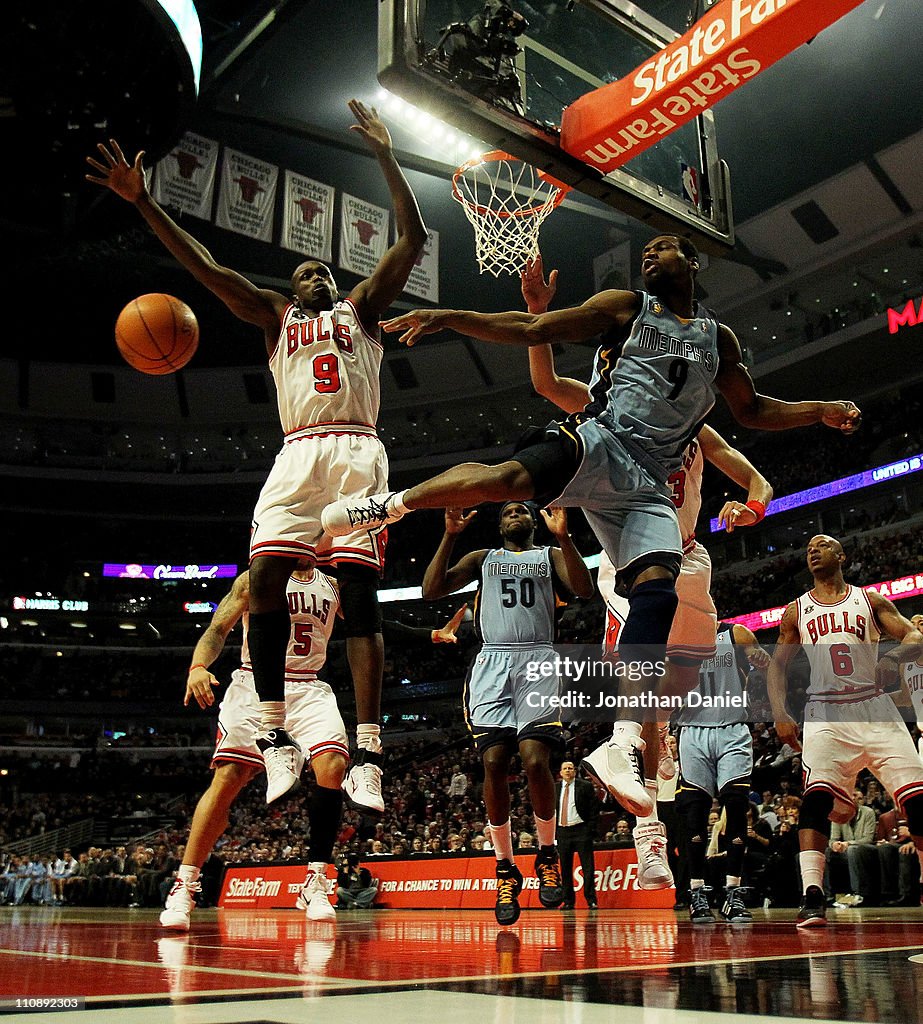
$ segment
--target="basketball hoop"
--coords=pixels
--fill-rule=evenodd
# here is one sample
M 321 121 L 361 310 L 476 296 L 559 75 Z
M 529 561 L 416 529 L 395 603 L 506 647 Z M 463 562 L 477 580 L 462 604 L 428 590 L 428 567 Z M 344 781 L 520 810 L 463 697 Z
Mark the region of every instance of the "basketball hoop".
M 532 165 L 501 151 L 493 151 L 468 161 L 459 167 L 453 176 L 452 195 L 461 205 L 475 232 L 476 256 L 481 273 L 487 271 L 497 278 L 501 273 L 518 274 L 524 269 L 527 261 L 538 256 L 540 227 L 549 214 L 558 206 L 570 190 L 568 186 L 537 169 Z

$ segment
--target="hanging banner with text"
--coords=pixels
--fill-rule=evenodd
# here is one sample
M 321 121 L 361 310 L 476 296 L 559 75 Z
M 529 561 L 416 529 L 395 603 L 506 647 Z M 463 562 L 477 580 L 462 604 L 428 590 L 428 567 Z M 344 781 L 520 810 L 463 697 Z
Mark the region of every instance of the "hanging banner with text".
M 306 258 L 330 262 L 332 257 L 333 214 L 334 208 L 334 188 L 287 170 L 285 176 L 281 246 L 299 253 Z
M 630 73 L 577 99 L 562 114 L 561 148 L 604 173 L 614 170 L 724 97 L 861 4 L 862 0 L 729 0 L 715 5 L 684 34 Z
M 495 859 L 492 855 L 477 857 L 424 857 L 407 859 L 375 858 L 362 862 L 377 883 L 376 908 L 485 909 L 494 907 L 496 895 Z M 284 864 L 243 867 L 232 865 L 226 869 L 218 905 L 223 908 L 293 908 L 305 876 L 305 865 Z M 634 848 L 595 851 L 596 892 L 599 908 L 671 908 L 676 900 L 675 890 L 644 891 L 638 887 L 637 860 Z M 540 908 L 537 879 L 534 875 L 533 854 L 516 856 L 516 862 L 524 877 L 524 888 L 518 900 L 523 908 Z M 575 863 L 573 878 L 578 902 L 582 902 L 583 876 L 581 867 Z M 331 866 L 327 871 L 331 879 L 336 875 Z
M 267 242 L 272 241 L 272 227 L 278 172 L 278 167 L 232 149 L 225 149 L 216 222 L 221 227 Z
M 156 165 L 153 186 L 153 196 L 158 203 L 206 220 L 210 220 L 212 207 L 219 145 L 217 141 L 187 131 L 175 148 Z
M 371 276 L 387 248 L 389 229 L 389 211 L 345 193 L 342 197 L 339 266 L 364 277 Z
M 423 249 L 410 273 L 405 291 L 409 294 L 437 304 L 439 300 L 439 232 L 430 229 Z

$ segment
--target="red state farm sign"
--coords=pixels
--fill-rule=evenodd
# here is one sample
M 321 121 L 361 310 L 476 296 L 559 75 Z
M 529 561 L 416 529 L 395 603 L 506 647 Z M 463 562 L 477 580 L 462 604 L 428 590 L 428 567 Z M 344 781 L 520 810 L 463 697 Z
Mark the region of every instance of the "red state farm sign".
M 604 173 L 614 170 L 678 127 L 687 122 L 856 7 L 863 0 L 732 0 L 716 4 L 686 33 L 622 79 L 580 97 L 562 113 L 561 148 Z
M 362 862 L 377 881 L 379 893 L 375 905 L 388 908 L 483 909 L 494 907 L 496 893 L 495 860 L 491 857 L 423 857 L 408 860 L 374 859 Z M 219 903 L 221 907 L 293 908 L 304 877 L 304 865 L 267 865 L 256 867 L 229 867 L 225 873 Z M 595 851 L 596 898 L 601 908 L 670 908 L 675 900 L 675 890 L 645 891 L 638 888 L 636 855 L 633 849 Z M 524 908 L 539 907 L 538 884 L 533 871 L 534 856 L 517 856 L 516 861 L 524 876 L 524 887 L 519 901 Z M 576 865 L 573 873 L 575 890 L 581 903 L 584 880 L 581 867 Z

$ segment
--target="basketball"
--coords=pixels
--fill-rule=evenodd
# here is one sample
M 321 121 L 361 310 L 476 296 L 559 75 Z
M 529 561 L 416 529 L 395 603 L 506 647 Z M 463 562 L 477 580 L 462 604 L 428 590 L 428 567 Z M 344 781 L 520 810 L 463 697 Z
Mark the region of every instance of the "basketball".
M 140 296 L 127 304 L 118 316 L 115 329 L 116 342 L 122 357 L 134 368 L 146 374 L 161 375 L 175 372 L 187 364 L 196 351 L 199 333 L 197 320 L 191 308 L 179 299 L 166 294 L 154 293 Z

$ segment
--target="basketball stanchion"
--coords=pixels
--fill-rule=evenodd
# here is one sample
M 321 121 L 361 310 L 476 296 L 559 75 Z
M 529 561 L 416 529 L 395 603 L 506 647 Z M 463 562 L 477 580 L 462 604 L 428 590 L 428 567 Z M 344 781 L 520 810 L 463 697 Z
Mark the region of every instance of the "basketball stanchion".
M 528 261 L 539 254 L 539 231 L 546 218 L 564 199 L 571 188 L 532 165 L 502 151 L 493 151 L 472 159 L 461 165 L 453 176 L 452 195 L 460 203 L 475 232 L 476 257 L 481 273 L 488 272 L 497 278 L 502 273 L 513 275 L 521 272 Z

